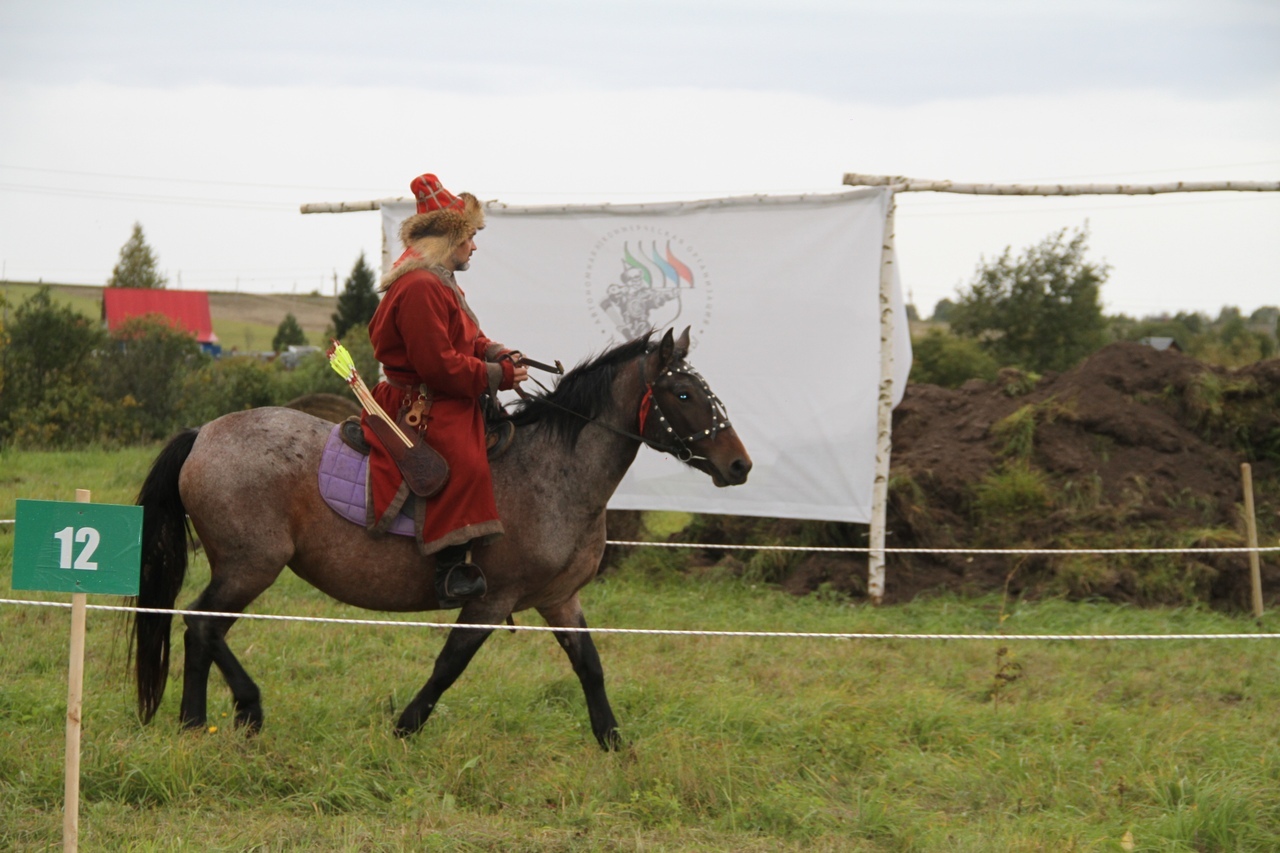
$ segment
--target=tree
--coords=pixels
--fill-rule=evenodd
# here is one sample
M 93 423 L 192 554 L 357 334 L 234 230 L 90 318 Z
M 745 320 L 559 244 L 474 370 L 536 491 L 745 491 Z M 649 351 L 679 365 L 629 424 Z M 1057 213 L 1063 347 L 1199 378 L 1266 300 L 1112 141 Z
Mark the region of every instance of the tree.
M 95 323 L 69 306 L 54 303 L 47 285 L 16 307 L 6 326 L 4 346 L 0 348 L 0 373 L 4 378 L 4 393 L 0 395 L 0 437 L 11 436 L 24 424 L 33 420 L 36 412 L 46 400 L 61 399 L 70 390 L 96 388 L 93 354 L 101 345 L 106 335 Z
M 1014 258 L 1009 247 L 994 261 L 980 264 L 968 291 L 962 293 L 950 316 L 951 330 L 958 335 L 975 339 L 1001 363 L 1038 372 L 1070 368 L 1104 344 L 1105 322 L 1098 293 L 1110 270 L 1106 264 L 1086 261 L 1087 225 L 1068 238 L 1065 228 Z
M 376 290 L 376 276 L 367 264 L 362 251 L 345 283 L 344 288 L 337 301 L 337 312 L 332 315 L 335 337 L 343 339 L 349 329 L 365 326 L 371 320 L 379 302 Z
M 288 313 L 279 325 L 272 343 L 273 350 L 278 354 L 291 345 L 307 345 L 307 338 L 293 313 Z
M 167 278 L 158 272 L 156 255 L 152 248 L 146 243 L 141 224 L 135 221 L 132 234 L 120 250 L 120 258 L 107 284 L 108 287 L 163 289 L 167 283 Z
M 939 300 L 936 304 L 931 318 L 933 322 L 948 322 L 956 304 L 948 298 L 944 298 Z

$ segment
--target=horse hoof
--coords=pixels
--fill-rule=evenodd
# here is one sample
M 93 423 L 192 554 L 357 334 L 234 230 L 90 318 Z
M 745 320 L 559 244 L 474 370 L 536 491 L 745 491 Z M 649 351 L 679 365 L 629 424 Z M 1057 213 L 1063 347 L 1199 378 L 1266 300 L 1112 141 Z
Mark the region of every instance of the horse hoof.
M 246 735 L 255 735 L 259 733 L 264 721 L 264 715 L 261 707 L 237 708 L 235 713 L 234 724 L 236 728 L 244 728 Z
M 609 752 L 621 750 L 624 745 L 621 735 L 617 729 L 612 729 L 597 737 L 602 750 Z

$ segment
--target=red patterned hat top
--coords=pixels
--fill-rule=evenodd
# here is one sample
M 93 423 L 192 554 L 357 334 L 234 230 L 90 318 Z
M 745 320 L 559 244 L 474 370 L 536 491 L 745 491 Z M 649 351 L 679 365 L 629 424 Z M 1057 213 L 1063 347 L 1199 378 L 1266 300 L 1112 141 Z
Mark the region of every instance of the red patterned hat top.
M 443 187 L 436 175 L 428 173 L 419 176 L 412 181 L 410 187 L 417 202 L 417 213 L 421 214 L 443 209 L 464 210 L 465 206 L 463 200 L 455 196 Z

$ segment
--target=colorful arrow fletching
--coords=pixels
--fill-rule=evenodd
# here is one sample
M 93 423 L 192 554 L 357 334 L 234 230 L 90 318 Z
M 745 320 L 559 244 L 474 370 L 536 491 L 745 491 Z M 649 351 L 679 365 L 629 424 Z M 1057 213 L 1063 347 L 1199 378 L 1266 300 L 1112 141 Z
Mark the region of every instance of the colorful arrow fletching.
M 350 354 L 342 344 L 335 340 L 328 354 L 329 362 L 333 370 L 349 382 L 358 381 L 358 373 L 352 358 Z

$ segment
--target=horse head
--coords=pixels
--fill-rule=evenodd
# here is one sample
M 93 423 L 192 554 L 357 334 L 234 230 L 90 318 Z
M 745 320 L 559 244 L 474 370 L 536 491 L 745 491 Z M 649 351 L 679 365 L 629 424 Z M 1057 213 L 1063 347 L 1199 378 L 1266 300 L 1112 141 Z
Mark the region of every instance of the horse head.
M 749 455 L 729 420 L 723 404 L 700 374 L 686 360 L 690 344 L 690 330 L 687 326 L 679 338 L 669 329 L 658 346 L 647 355 L 644 367 L 646 390 L 640 413 L 640 434 L 651 446 L 669 453 L 692 467 L 709 475 L 716 487 L 745 484 L 752 465 Z

